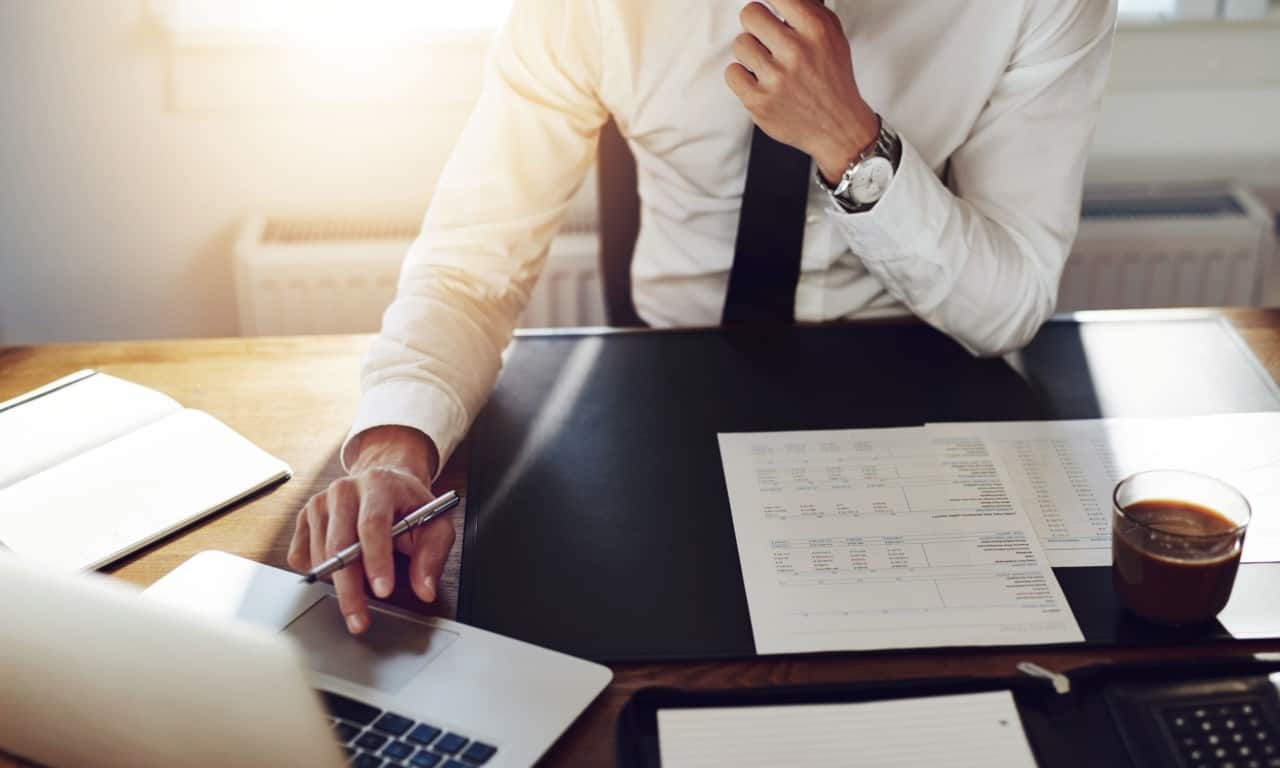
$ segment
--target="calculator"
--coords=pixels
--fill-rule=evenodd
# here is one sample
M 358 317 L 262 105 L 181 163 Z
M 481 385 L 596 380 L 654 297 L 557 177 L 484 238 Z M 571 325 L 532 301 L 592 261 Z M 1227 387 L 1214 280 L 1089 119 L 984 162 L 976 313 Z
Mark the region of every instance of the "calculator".
M 1276 694 L 1280 676 L 1255 676 L 1169 684 L 1118 684 L 1107 688 L 1105 695 L 1133 763 L 1140 768 L 1174 766 L 1178 768 L 1280 768 L 1280 697 Z

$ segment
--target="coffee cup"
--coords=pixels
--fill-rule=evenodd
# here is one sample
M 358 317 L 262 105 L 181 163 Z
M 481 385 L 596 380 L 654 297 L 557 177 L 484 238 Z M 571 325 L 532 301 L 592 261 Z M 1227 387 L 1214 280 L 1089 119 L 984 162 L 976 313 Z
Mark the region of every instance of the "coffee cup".
M 1225 482 L 1198 473 L 1172 470 L 1140 472 L 1118 483 L 1113 496 L 1112 537 L 1112 571 L 1114 587 L 1124 607 L 1147 621 L 1168 626 L 1191 625 L 1213 619 L 1227 604 L 1237 572 L 1251 511 L 1246 497 Z

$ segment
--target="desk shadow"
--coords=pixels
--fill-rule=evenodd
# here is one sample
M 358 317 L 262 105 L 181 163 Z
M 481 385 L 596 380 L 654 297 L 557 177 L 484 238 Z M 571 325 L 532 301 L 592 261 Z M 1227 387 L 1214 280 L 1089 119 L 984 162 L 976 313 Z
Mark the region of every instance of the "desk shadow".
M 1182 627 L 1166 627 L 1145 621 L 1131 614 L 1121 605 L 1113 587 L 1110 567 L 1055 568 L 1055 574 L 1070 605 L 1087 643 L 1113 645 L 1186 645 L 1233 639 L 1232 635 L 1217 621 Z M 1243 590 L 1252 586 L 1252 579 L 1242 578 Z
M 1079 325 L 1075 323 L 1051 322 L 1043 326 L 1031 343 L 1021 350 L 1006 355 L 1004 361 L 1021 375 L 1042 405 L 1042 418 L 1063 419 L 1083 419 L 1100 417 L 1102 413 Z

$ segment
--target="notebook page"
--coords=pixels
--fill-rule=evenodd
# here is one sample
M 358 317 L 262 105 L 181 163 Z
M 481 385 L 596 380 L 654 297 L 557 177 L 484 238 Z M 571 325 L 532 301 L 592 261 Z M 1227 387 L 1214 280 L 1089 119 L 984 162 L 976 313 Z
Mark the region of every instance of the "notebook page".
M 0 491 L 0 543 L 20 555 L 71 569 L 93 569 L 109 562 L 290 474 L 287 466 L 212 417 L 199 411 L 183 410 Z
M 181 410 L 177 402 L 157 391 L 101 373 L 96 373 L 74 383 L 25 402 L 20 402 L 0 411 L 0 490 L 89 450 Z
M 657 712 L 659 747 L 663 768 L 696 768 L 716 766 L 857 766 L 861 768 L 910 768 L 933 765 L 954 768 L 1035 768 L 1035 762 L 1010 691 L 856 703 L 722 708 L 665 709 Z

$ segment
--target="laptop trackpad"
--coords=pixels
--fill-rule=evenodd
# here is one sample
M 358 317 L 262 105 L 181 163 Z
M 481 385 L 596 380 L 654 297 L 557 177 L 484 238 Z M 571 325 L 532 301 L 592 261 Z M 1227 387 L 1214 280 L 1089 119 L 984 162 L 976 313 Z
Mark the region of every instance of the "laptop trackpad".
M 370 606 L 371 625 L 364 635 L 354 637 L 347 632 L 336 598 L 326 595 L 285 628 L 285 632 L 294 637 L 305 653 L 309 667 L 315 671 L 371 688 L 391 693 L 397 692 L 454 642 L 459 635 L 426 623 L 412 620 Z

